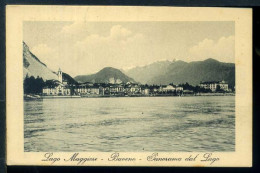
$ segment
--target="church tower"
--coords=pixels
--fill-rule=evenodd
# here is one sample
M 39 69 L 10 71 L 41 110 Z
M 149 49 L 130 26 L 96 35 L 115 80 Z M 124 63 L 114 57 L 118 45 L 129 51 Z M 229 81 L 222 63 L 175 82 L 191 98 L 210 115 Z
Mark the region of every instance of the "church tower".
M 59 67 L 58 75 L 58 79 L 62 84 L 63 81 L 62 76 L 62 72 L 60 68 Z

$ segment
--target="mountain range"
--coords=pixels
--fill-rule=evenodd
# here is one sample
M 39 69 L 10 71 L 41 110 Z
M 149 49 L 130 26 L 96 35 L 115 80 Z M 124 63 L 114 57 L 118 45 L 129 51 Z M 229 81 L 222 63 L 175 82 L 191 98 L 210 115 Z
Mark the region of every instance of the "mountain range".
M 192 85 L 197 85 L 203 81 L 219 81 L 226 80 L 231 87 L 235 85 L 235 63 L 228 63 L 220 62 L 214 59 L 210 58 L 206 60 L 202 61 L 185 62 L 179 60 L 167 61 L 169 60 L 155 62 L 145 66 L 139 67 L 135 67 L 131 69 L 127 70 L 121 70 L 111 67 L 106 67 L 94 74 L 88 75 L 80 75 L 73 78 L 68 74 L 63 72 L 63 79 L 67 81 L 70 84 L 90 82 L 97 83 L 125 83 L 129 82 L 145 84 L 161 84 L 165 85 L 170 83 L 177 84 L 181 84 L 187 82 Z M 23 63 L 24 79 L 27 75 L 29 76 L 40 77 L 44 80 L 58 80 L 57 73 L 52 71 L 31 52 L 30 51 L 28 46 L 23 41 Z
M 224 80 L 228 82 L 229 85 L 234 86 L 235 84 L 235 63 L 228 63 L 220 62 L 214 59 L 210 58 L 203 61 L 184 62 L 179 60 L 177 61 L 170 61 L 156 62 L 152 64 L 142 67 L 136 67 L 129 70 L 125 71 L 126 75 L 133 78 L 138 82 L 145 84 L 168 84 L 170 83 L 179 84 L 188 82 L 189 84 L 196 85 L 203 81 L 220 81 Z

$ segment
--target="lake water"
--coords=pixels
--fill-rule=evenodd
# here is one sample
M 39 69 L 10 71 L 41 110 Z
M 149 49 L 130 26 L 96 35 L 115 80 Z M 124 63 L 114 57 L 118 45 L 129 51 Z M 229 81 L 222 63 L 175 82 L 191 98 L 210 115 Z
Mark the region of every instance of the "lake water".
M 77 151 L 82 152 L 147 152 L 149 151 L 182 152 L 225 151 L 235 151 L 235 96 L 202 96 L 200 97 L 143 97 L 111 98 L 75 98 L 49 99 L 24 101 L 24 148 L 25 152 L 73 152 Z

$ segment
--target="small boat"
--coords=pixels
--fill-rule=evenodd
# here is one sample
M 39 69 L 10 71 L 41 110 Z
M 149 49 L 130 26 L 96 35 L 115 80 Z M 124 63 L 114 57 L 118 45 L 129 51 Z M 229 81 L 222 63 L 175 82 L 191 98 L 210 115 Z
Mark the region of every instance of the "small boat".
M 42 97 L 38 95 L 32 95 L 26 94 L 28 95 L 24 95 L 24 99 L 26 100 L 30 100 L 41 99 Z

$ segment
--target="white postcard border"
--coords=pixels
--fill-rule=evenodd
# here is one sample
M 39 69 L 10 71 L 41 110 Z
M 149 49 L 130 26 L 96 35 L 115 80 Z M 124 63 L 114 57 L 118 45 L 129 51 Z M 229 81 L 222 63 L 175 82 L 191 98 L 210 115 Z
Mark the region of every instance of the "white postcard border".
M 44 165 L 107 166 L 206 166 L 225 167 L 229 166 L 244 167 L 248 167 L 252 166 L 252 9 L 226 8 L 205 8 L 149 7 L 95 6 L 27 6 L 12 5 L 6 7 L 6 84 L 6 100 L 7 139 L 7 165 Z M 54 152 L 52 156 L 61 160 L 57 161 L 43 161 L 47 153 L 37 152 L 24 152 L 23 120 L 23 60 L 22 56 L 23 26 L 23 21 L 136 21 L 231 21 L 235 21 L 235 45 L 236 91 L 236 147 L 235 152 L 216 152 L 212 153 L 211 157 L 220 159 L 212 163 L 209 161 L 202 161 L 206 152 L 201 153 L 193 152 L 188 153 L 176 152 L 171 153 L 159 152 L 140 152 L 136 153 L 130 152 L 119 152 L 120 157 L 125 158 L 135 158 L 135 161 L 109 161 L 114 153 L 102 152 Z M 98 158 L 97 161 L 87 161 L 80 165 L 77 161 L 64 161 L 75 155 L 73 154 L 78 153 L 77 157 L 86 158 Z M 149 157 L 154 154 L 158 153 L 157 157 L 164 158 L 182 158 L 182 161 L 149 161 Z M 190 156 L 194 157 L 199 154 L 195 161 L 184 161 Z

